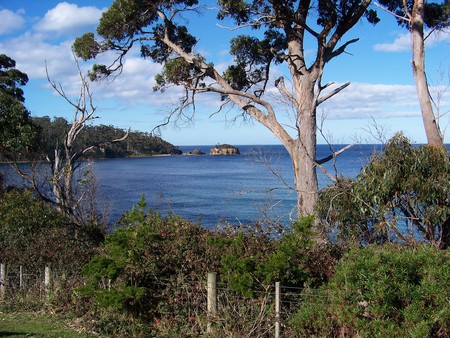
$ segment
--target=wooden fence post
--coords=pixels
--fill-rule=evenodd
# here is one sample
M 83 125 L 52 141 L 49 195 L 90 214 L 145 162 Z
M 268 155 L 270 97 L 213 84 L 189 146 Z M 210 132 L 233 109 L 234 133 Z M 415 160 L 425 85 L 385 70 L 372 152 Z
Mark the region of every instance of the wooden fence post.
M 19 288 L 22 289 L 24 285 L 23 284 L 23 267 L 21 264 L 19 267 Z
M 211 319 L 216 315 L 217 308 L 216 277 L 216 273 L 214 272 L 210 272 L 209 274 L 208 272 L 207 289 L 207 308 L 208 314 L 207 333 L 211 333 L 213 332 Z
M 51 289 L 51 268 L 47 266 L 45 266 L 45 270 L 44 281 L 45 294 L 46 298 L 49 298 Z
M 4 263 L 0 263 L 0 298 L 3 298 L 6 288 L 6 264 Z
M 281 321 L 280 312 L 281 307 L 280 298 L 280 283 L 276 281 L 275 286 L 275 338 L 279 338 L 280 336 Z

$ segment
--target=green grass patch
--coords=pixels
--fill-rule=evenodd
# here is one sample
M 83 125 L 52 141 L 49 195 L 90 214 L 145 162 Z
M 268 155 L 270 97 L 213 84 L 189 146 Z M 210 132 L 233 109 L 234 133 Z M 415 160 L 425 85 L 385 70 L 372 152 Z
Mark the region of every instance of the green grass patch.
M 85 333 L 80 333 L 69 326 L 69 321 L 63 318 L 53 315 L 37 313 L 22 312 L 20 313 L 0 313 L 0 337 L 8 337 L 12 338 L 17 337 L 62 337 L 67 338 L 90 337 Z

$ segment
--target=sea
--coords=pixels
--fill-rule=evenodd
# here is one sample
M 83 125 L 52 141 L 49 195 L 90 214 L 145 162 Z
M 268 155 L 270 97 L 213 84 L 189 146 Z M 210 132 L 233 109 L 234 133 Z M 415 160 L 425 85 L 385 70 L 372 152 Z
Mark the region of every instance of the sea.
M 296 195 L 293 189 L 293 170 L 289 155 L 282 145 L 269 145 L 261 146 L 237 145 L 241 155 L 209 156 L 209 151 L 214 146 L 179 146 L 184 154 L 199 148 L 206 155 L 184 156 L 160 156 L 140 158 L 129 158 L 98 160 L 94 162 L 94 173 L 98 180 L 98 197 L 110 214 L 110 222 L 115 222 L 127 210 L 138 203 L 143 193 L 148 207 L 165 214 L 171 212 L 192 221 L 198 221 L 207 228 L 213 228 L 220 224 L 247 224 L 259 221 L 279 222 L 288 225 L 296 216 Z M 370 156 L 380 146 L 372 145 L 356 145 L 339 155 L 336 159 L 325 164 L 324 168 L 334 177 L 341 175 L 348 177 L 356 177 L 364 165 L 368 163 Z M 317 158 L 325 157 L 331 154 L 330 145 L 318 145 Z M 318 170 L 319 187 L 323 188 L 332 183 L 322 171 Z M 334 152 L 345 146 L 331 146 Z
M 148 207 L 163 214 L 173 213 L 208 228 L 213 228 L 225 224 L 237 225 L 248 224 L 259 221 L 289 224 L 296 216 L 296 195 L 293 189 L 293 172 L 290 158 L 283 145 L 237 145 L 241 155 L 209 156 L 210 146 L 179 146 L 184 154 L 199 148 L 206 155 L 155 156 L 151 157 L 106 159 L 98 160 L 91 163 L 93 172 L 98 183 L 97 194 L 98 207 L 105 211 L 109 224 L 114 225 L 118 219 L 140 201 L 144 194 Z M 356 177 L 364 165 L 368 163 L 371 154 L 380 149 L 379 145 L 355 145 L 322 166 L 333 176 Z M 345 145 L 317 145 L 317 159 L 329 156 L 334 151 L 341 149 Z M 1 168 L 7 183 L 19 183 L 7 165 L 3 164 Z M 333 182 L 318 168 L 319 187 L 324 188 Z M 88 162 L 81 166 L 87 168 Z

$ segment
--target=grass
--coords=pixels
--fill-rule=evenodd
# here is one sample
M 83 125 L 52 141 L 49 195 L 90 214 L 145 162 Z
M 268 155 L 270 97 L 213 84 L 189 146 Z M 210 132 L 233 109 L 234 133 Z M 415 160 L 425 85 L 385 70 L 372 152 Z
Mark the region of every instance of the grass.
M 12 338 L 17 337 L 59 337 L 70 338 L 89 337 L 89 335 L 83 333 L 79 333 L 68 325 L 68 321 L 63 318 L 53 315 L 26 312 L 22 313 L 0 313 L 0 337 L 8 337 Z

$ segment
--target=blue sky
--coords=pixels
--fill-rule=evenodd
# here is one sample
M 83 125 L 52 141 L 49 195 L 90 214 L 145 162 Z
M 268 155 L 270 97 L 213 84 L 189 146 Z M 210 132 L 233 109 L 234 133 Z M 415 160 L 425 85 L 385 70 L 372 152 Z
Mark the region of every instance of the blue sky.
M 332 143 L 374 142 L 373 134 L 380 130 L 387 138 L 400 130 L 414 142 L 421 143 L 426 142 L 410 64 L 411 56 L 409 34 L 396 25 L 394 18 L 385 13 L 380 13 L 382 21 L 374 27 L 365 21 L 361 22 L 346 36 L 346 40 L 360 38 L 358 42 L 349 46 L 346 53 L 331 62 L 325 69 L 324 80 L 338 84 L 350 81 L 351 85 L 332 99 L 320 106 L 319 113 L 323 117 L 322 134 Z M 46 80 L 45 64 L 52 79 L 63 87 L 67 94 L 76 99 L 79 89 L 79 80 L 76 66 L 70 48 L 75 38 L 88 31 L 94 31 L 102 12 L 111 4 L 112 0 L 68 1 L 0 0 L 0 52 L 16 60 L 18 69 L 28 74 L 30 80 L 25 88 L 26 104 L 33 116 L 61 116 L 71 120 L 74 112 L 63 99 L 54 93 Z M 161 66 L 140 58 L 137 51 L 127 57 L 123 74 L 111 83 L 92 84 L 92 89 L 99 119 L 95 123 L 148 132 L 163 121 L 168 112 L 178 101 L 180 89 L 174 87 L 163 94 L 153 92 L 154 75 L 161 70 Z M 231 108 L 220 114 L 214 114 L 220 105 L 219 97 L 208 94 L 197 98 L 197 111 L 192 123 L 174 123 L 161 129 L 161 137 L 176 145 L 208 145 L 220 143 L 245 144 L 279 144 L 278 140 L 267 130 L 255 122 L 235 119 L 240 112 Z M 440 101 L 440 114 L 450 111 L 450 87 L 450 58 L 450 30 L 428 37 L 426 54 L 428 78 L 435 101 Z M 227 50 L 230 38 L 240 32 L 220 27 L 215 19 L 215 13 L 211 12 L 199 17 L 188 17 L 187 25 L 200 40 L 196 48 L 219 68 L 223 70 L 233 61 Z M 277 109 L 284 124 L 289 125 L 291 115 L 284 105 L 277 104 Z M 445 130 L 446 142 L 450 140 L 450 128 L 445 129 L 450 121 L 450 113 L 441 118 L 441 128 Z M 281 68 L 273 70 L 273 78 L 285 71 Z M 90 64 L 80 62 L 84 71 L 89 70 Z M 273 80 L 268 93 L 274 93 Z M 317 142 L 324 143 L 325 139 L 320 135 Z M 112 55 L 104 55 L 106 62 Z

